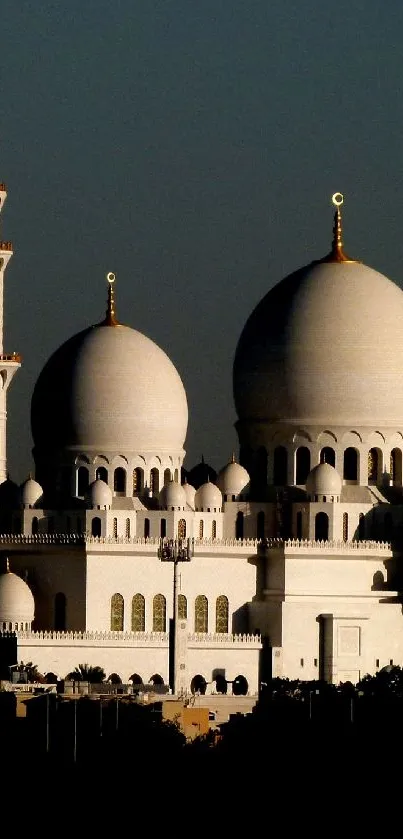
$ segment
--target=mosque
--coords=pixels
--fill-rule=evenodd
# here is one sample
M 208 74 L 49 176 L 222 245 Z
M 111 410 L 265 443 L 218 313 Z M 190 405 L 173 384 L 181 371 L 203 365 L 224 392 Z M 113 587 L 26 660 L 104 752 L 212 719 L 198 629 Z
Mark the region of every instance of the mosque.
M 402 453 L 403 447 L 403 291 L 386 277 L 345 254 L 342 241 L 341 193 L 335 193 L 333 242 L 329 253 L 288 276 L 270 290 L 250 315 L 239 339 L 233 366 L 233 387 L 240 452 L 216 474 L 205 462 L 187 471 L 183 468 L 188 417 L 186 394 L 180 376 L 165 352 L 142 333 L 118 321 L 113 273 L 108 275 L 108 295 L 105 319 L 71 337 L 53 353 L 38 376 L 31 400 L 31 421 L 35 474 L 18 487 L 6 474 L 6 405 L 8 388 L 21 364 L 21 357 L 3 353 L 3 277 L 12 252 L 11 242 L 0 242 L 0 564 L 0 650 L 13 649 L 13 661 L 33 661 L 41 672 L 61 679 L 83 662 L 103 668 L 109 678 L 132 684 L 169 684 L 174 693 L 204 692 L 257 695 L 262 681 L 273 676 L 334 682 L 353 681 L 392 663 L 403 664 L 403 633 L 401 556 L 403 531 Z M 0 210 L 6 199 L 6 188 L 0 185 Z

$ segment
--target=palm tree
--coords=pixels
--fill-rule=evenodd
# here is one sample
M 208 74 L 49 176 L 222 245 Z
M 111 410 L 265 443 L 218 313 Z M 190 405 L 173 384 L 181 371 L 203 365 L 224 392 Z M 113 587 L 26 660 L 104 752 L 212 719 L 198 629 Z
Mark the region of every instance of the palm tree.
M 25 663 L 22 660 L 15 669 L 19 673 L 21 674 L 21 682 L 23 679 L 22 673 L 26 673 L 26 680 L 30 683 L 44 683 L 46 680 L 43 674 L 38 671 L 38 667 L 32 661 Z
M 91 666 L 86 663 L 84 664 L 79 664 L 74 671 L 71 671 L 66 677 L 67 680 L 80 681 L 87 681 L 93 684 L 97 684 L 101 683 L 105 680 L 106 674 L 102 667 L 96 666 Z

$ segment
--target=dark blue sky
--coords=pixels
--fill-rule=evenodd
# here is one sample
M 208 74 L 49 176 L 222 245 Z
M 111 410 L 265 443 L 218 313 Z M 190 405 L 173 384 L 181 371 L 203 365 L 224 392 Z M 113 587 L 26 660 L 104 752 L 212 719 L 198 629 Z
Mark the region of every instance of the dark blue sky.
M 243 324 L 258 300 L 285 274 L 329 250 L 332 225 L 331 194 L 338 189 L 345 193 L 345 250 L 403 284 L 402 243 L 403 5 L 395 0 L 342 0 L 337 4 L 314 0 L 213 0 L 96 0 L 46 2 L 2 0 L 0 64 L 1 96 L 0 179 L 6 182 L 9 194 L 2 220 L 2 238 L 13 240 L 15 253 L 6 275 L 5 308 L 5 351 L 20 350 L 25 361 L 9 392 L 8 454 L 11 477 L 21 482 L 31 468 L 30 399 L 36 376 L 52 351 L 72 334 L 103 317 L 106 299 L 105 272 L 115 271 L 118 319 L 146 333 L 169 354 L 182 376 L 189 402 L 188 467 L 204 456 L 216 469 L 226 462 L 236 444 L 232 390 L 232 359 Z

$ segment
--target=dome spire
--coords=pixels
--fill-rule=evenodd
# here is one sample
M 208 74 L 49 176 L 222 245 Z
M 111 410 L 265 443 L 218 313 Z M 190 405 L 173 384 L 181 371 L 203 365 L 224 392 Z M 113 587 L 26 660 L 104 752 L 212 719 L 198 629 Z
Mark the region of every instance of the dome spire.
M 103 325 L 110 326 L 114 326 L 118 325 L 115 315 L 114 283 L 116 278 L 115 273 L 109 272 L 106 276 L 108 283 L 108 300 L 107 304 L 106 317 L 104 321 L 103 320 Z
M 332 195 L 332 202 L 336 209 L 334 216 L 333 238 L 332 249 L 328 255 L 321 261 L 326 262 L 347 262 L 351 263 L 356 262 L 344 253 L 343 249 L 342 234 L 342 225 L 341 206 L 344 201 L 343 193 L 337 192 Z

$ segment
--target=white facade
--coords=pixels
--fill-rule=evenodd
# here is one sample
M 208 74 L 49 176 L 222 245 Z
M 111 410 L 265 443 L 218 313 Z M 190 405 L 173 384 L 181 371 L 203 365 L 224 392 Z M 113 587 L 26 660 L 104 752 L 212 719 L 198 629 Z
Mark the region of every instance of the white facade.
M 16 635 L 18 660 L 34 661 L 40 671 L 63 678 L 81 663 L 97 666 L 127 682 L 168 681 L 174 690 L 258 694 L 259 684 L 272 676 L 354 682 L 390 663 L 403 664 L 403 623 L 401 595 L 403 404 L 403 292 L 382 275 L 346 257 L 341 247 L 341 216 L 337 210 L 333 248 L 328 256 L 293 274 L 273 288 L 251 316 L 240 339 L 233 368 L 241 464 L 234 458 L 219 471 L 216 483 L 205 474 L 194 486 L 185 480 L 183 466 L 187 419 L 186 396 L 178 373 L 163 351 L 135 330 L 117 323 L 112 285 L 105 321 L 75 336 L 55 352 L 38 378 L 32 401 L 32 427 L 36 473 L 19 488 L 5 477 L 5 412 L 0 411 L 0 550 L 5 572 L 0 579 L 0 641 Z M 9 586 L 8 574 L 18 575 L 27 603 L 33 595 L 35 616 L 24 622 L 14 596 L 19 586 Z M 18 369 L 19 360 L 4 360 L 5 368 Z

